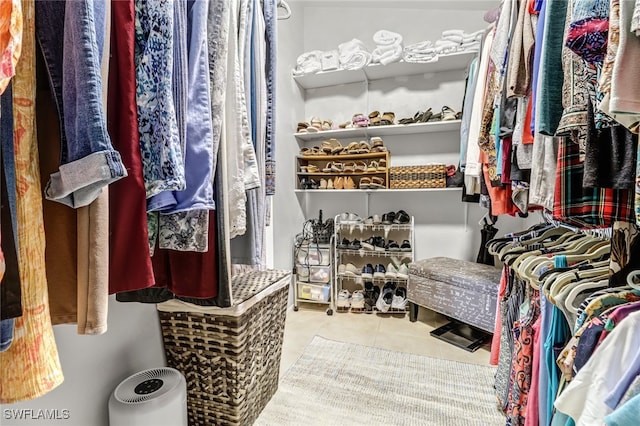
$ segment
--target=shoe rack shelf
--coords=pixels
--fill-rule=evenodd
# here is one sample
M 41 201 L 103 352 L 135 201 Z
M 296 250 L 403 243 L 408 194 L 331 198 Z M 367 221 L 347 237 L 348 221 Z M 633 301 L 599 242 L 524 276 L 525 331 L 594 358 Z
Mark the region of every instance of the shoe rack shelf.
M 370 65 L 360 70 L 341 70 L 321 72 L 314 74 L 298 76 L 293 77 L 299 86 L 304 89 L 311 89 L 360 82 L 364 83 L 375 80 L 408 76 L 463 69 L 467 67 L 472 60 L 478 53 L 474 51 L 469 52 L 459 52 L 447 55 L 438 56 L 436 61 L 425 63 L 408 63 L 403 61 L 391 63 L 387 65 Z
M 300 141 L 308 142 L 333 138 L 340 139 L 355 138 L 368 138 L 376 136 L 382 137 L 386 136 L 419 134 L 423 134 L 437 132 L 459 131 L 461 124 L 461 120 L 451 120 L 447 121 L 438 121 L 421 123 L 386 125 L 352 128 L 320 131 L 313 133 L 295 133 L 294 136 Z
M 336 189 L 337 191 L 342 190 L 348 191 L 353 190 L 362 191 L 369 188 L 360 188 L 361 179 L 365 177 L 378 177 L 382 180 L 384 188 L 377 189 L 389 189 L 389 168 L 386 166 L 375 171 L 357 171 L 359 172 L 331 171 L 328 172 L 322 171 L 329 163 L 341 163 L 343 168 L 345 164 L 353 162 L 358 163 L 363 162 L 368 166 L 374 161 L 380 163 L 383 159 L 388 166 L 390 159 L 390 152 L 386 151 L 373 153 L 341 155 L 330 155 L 300 156 L 296 157 L 297 190 L 305 191 L 314 190 L 303 188 L 304 180 L 311 180 L 320 185 L 321 178 L 327 181 L 330 179 L 335 180 L 339 177 L 345 178 L 350 177 L 354 180 L 355 187 L 346 189 Z M 300 167 L 306 167 L 311 165 L 317 167 L 321 171 L 313 172 L 302 172 Z M 331 189 L 317 189 L 323 191 L 332 190 Z
M 335 257 L 334 262 L 334 287 L 333 292 L 335 299 L 334 306 L 336 312 L 363 312 L 358 309 L 346 309 L 338 307 L 338 296 L 341 290 L 345 289 L 352 293 L 356 290 L 363 290 L 367 302 L 367 294 L 365 290 L 365 285 L 368 281 L 381 290 L 386 283 L 392 283 L 399 287 L 407 289 L 408 273 L 404 276 L 398 277 L 395 270 L 392 275 L 387 275 L 388 263 L 392 263 L 397 267 L 404 263 L 411 263 L 414 259 L 414 218 L 410 217 L 410 223 L 388 223 L 390 224 L 342 221 L 339 214 L 334 220 L 333 252 Z M 382 237 L 387 244 L 391 239 L 399 243 L 407 240 L 410 244 L 410 250 L 380 250 L 364 248 L 359 249 L 341 248 L 343 239 L 364 241 L 371 237 Z M 368 264 L 375 265 L 379 264 L 385 266 L 384 277 L 375 275 L 383 275 L 380 271 L 371 278 L 362 276 L 363 268 Z M 371 313 L 398 314 L 405 315 L 408 309 L 398 309 L 390 308 L 384 312 L 379 310 L 375 304 L 369 309 L 365 308 L 364 312 Z M 340 265 L 345 265 L 349 263 L 353 264 L 358 272 L 340 272 Z

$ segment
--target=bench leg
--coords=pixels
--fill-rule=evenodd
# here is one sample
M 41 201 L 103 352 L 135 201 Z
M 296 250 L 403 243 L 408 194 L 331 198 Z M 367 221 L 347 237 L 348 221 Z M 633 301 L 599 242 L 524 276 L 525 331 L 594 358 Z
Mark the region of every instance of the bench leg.
M 410 322 L 416 322 L 418 317 L 419 306 L 415 303 L 409 302 L 409 310 Z

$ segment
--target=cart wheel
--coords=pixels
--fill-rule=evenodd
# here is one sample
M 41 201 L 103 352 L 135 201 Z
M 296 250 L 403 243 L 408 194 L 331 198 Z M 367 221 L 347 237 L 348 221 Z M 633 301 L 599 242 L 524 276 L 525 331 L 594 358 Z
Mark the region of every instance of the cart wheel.
M 332 309 L 328 309 L 326 313 L 327 313 L 328 316 L 332 316 L 333 315 L 333 311 Z
M 298 306 L 294 306 L 293 308 L 294 312 L 297 312 L 299 310 Z

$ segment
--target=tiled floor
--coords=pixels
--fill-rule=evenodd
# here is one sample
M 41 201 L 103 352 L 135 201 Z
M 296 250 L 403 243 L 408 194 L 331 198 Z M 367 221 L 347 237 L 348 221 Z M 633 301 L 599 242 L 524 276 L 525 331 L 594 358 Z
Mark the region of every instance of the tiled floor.
M 291 309 L 287 312 L 281 366 L 281 375 L 298 359 L 313 336 L 317 335 L 334 340 L 354 343 L 410 353 L 471 363 L 488 365 L 490 350 L 490 343 L 471 353 L 431 336 L 428 332 L 448 322 L 444 317 L 434 312 L 421 308 L 418 317 L 418 322 L 410 323 L 408 313 L 403 317 L 372 314 L 334 313 L 332 317 L 325 314 L 326 306 L 301 303 L 299 311 L 295 312 Z

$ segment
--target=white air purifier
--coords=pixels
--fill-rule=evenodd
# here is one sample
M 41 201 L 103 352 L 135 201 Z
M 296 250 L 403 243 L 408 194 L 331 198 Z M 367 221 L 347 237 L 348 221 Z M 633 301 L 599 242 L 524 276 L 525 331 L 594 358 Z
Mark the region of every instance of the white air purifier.
M 171 368 L 154 368 L 137 373 L 122 381 L 115 389 L 109 398 L 109 426 L 187 426 L 188 422 L 187 413 L 187 400 L 186 381 L 184 377 L 178 370 Z

